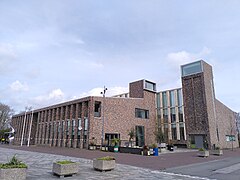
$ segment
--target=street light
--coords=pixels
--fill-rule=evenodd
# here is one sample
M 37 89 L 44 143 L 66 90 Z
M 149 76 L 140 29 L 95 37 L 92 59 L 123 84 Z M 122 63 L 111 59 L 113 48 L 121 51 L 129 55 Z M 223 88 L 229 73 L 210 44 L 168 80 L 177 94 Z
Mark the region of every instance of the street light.
M 102 111 L 102 130 L 101 143 L 101 147 L 103 147 L 104 133 L 104 110 L 105 96 L 107 89 L 104 85 L 103 93 L 102 91 L 101 93 L 103 96 Z
M 27 112 L 29 109 L 30 111 L 32 107 L 30 107 L 26 106 L 25 109 L 25 113 L 23 125 L 22 135 L 21 140 L 21 147 L 23 144 L 23 140 L 25 128 L 26 118 Z

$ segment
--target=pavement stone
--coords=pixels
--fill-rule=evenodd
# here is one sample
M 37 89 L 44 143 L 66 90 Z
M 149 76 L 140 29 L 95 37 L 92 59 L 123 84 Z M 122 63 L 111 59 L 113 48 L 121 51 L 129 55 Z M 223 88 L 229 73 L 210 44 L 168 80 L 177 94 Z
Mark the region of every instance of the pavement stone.
M 203 178 L 199 177 L 170 173 L 154 170 L 127 165 L 120 164 L 116 164 L 115 170 L 104 172 L 95 171 L 92 166 L 92 160 L 67 156 L 57 155 L 44 153 L 34 152 L 12 149 L 4 148 L 0 148 L 0 162 L 4 163 L 8 161 L 12 156 L 16 154 L 17 158 L 24 162 L 28 165 L 27 174 L 27 180 L 32 180 L 36 179 L 38 180 L 55 179 L 59 179 L 59 177 L 52 175 L 52 166 L 53 162 L 60 160 L 71 160 L 79 163 L 79 172 L 76 176 L 68 177 L 63 178 L 66 179 L 76 180 L 80 179 L 101 180 L 115 179 L 118 180 L 142 179 L 163 180 L 193 180 L 191 179 L 200 180 L 207 180 L 207 178 Z

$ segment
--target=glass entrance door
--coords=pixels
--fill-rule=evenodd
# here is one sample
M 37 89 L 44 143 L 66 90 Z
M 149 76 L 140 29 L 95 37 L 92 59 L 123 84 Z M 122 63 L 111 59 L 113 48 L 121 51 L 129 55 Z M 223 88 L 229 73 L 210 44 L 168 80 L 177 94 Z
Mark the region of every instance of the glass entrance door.
M 136 146 L 140 146 L 140 147 L 144 146 L 145 142 L 144 133 L 144 126 L 136 126 L 136 132 L 135 130 L 136 134 Z

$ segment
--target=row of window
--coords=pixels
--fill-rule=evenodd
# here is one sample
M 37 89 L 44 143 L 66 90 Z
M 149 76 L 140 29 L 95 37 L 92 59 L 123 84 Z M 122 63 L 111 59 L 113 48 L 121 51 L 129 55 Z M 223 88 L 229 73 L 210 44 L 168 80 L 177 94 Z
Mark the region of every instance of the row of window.
M 177 89 L 177 90 L 173 90 L 169 91 L 169 99 L 167 96 L 167 91 L 159 93 L 158 92 L 156 99 L 157 97 L 157 107 L 159 108 L 161 107 L 166 108 L 170 106 L 170 107 L 181 106 L 183 105 L 182 94 L 182 89 Z M 177 97 L 175 97 L 175 91 L 176 91 Z M 160 94 L 162 94 L 162 99 L 160 98 Z

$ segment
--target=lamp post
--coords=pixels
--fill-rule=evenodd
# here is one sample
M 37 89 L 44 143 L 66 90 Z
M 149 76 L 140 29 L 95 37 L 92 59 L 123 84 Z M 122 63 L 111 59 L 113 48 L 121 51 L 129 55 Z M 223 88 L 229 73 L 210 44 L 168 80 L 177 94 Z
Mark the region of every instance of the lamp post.
M 23 125 L 22 133 L 21 142 L 21 147 L 23 144 L 23 140 L 25 128 L 26 119 L 27 111 L 32 109 L 31 108 L 31 107 L 26 106 L 25 109 L 25 113 Z
M 104 135 L 104 110 L 105 100 L 105 96 L 107 89 L 104 85 L 103 93 L 102 91 L 101 93 L 103 96 L 102 111 L 102 130 L 101 143 L 101 147 L 103 147 Z
M 35 110 L 32 109 L 31 119 L 30 124 L 30 126 L 28 138 L 28 142 L 27 146 L 29 147 L 30 143 L 30 138 L 32 126 L 33 116 L 33 111 Z

